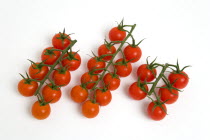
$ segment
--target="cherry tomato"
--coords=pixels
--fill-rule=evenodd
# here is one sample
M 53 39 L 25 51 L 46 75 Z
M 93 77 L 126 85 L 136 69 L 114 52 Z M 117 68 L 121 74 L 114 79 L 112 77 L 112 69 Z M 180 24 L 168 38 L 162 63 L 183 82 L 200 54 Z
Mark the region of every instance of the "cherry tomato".
M 137 76 L 140 77 L 140 80 L 143 81 L 151 82 L 152 81 L 155 79 L 157 73 L 156 69 L 153 69 L 151 70 L 147 68 L 149 66 L 146 64 L 144 64 L 140 66 L 139 67 L 137 71 Z
M 97 116 L 99 112 L 99 105 L 90 101 L 91 100 L 88 100 L 84 102 L 82 106 L 82 112 L 85 117 L 89 118 L 93 118 Z
M 49 47 L 45 49 L 44 50 L 42 53 L 41 58 L 44 63 L 44 64 L 53 65 L 55 62 L 59 57 L 61 53 L 60 51 L 53 51 L 51 50 L 55 48 L 52 47 Z
M 115 62 L 118 63 L 122 63 L 120 64 L 115 65 L 116 70 L 117 70 L 116 74 L 122 77 L 125 77 L 129 75 L 132 71 L 132 67 L 130 62 L 125 62 L 128 64 L 123 64 L 123 60 L 124 62 L 123 58 L 119 59 Z M 126 59 L 125 61 L 127 61 Z
M 139 87 L 138 84 L 138 82 L 134 82 L 129 88 L 129 93 L 130 97 L 131 97 L 136 100 L 140 100 L 144 99 L 147 95 L 147 93 L 143 91 L 143 88 L 142 90 L 143 87 Z M 148 86 L 146 85 L 144 85 L 145 90 L 148 91 Z
M 177 101 L 177 100 L 179 96 L 179 92 L 177 90 L 171 89 L 170 90 L 165 88 L 160 88 L 158 93 L 160 97 L 161 101 L 164 101 L 162 102 L 167 101 L 164 103 L 169 104 L 171 104 Z M 164 84 L 162 87 L 166 87 Z
M 142 54 L 142 53 L 141 49 L 137 46 L 133 47 L 133 46 L 128 45 L 124 50 L 125 57 L 128 61 L 131 60 L 130 62 L 132 63 L 136 62 L 141 58 Z
M 158 106 L 154 106 L 158 103 L 157 102 L 156 100 L 155 103 L 151 102 L 148 106 L 147 110 L 149 117 L 151 117 L 153 120 L 158 121 L 163 119 L 166 115 L 167 109 L 165 105 L 165 104 L 160 105 Z M 160 107 L 161 105 L 162 107 L 163 108 Z
M 105 62 L 102 61 L 97 59 L 98 58 L 94 57 L 92 58 L 88 61 L 87 66 L 90 72 L 91 71 L 95 69 L 98 69 L 105 68 L 105 64 L 106 66 Z M 103 71 L 104 70 L 98 70 L 94 71 L 95 74 L 97 74 Z
M 109 90 L 103 91 L 99 89 L 97 89 L 96 92 L 96 102 L 100 104 L 98 105 L 104 106 L 108 105 L 111 101 L 112 97 L 112 95 L 110 91 Z
M 110 47 L 105 45 L 104 43 L 103 45 L 101 45 L 98 49 L 98 55 L 100 56 L 110 54 L 114 54 L 116 52 L 116 48 L 114 46 L 110 46 Z M 103 60 L 108 61 L 112 59 L 112 56 L 107 56 L 103 57 Z
M 58 33 L 57 35 L 56 33 L 52 39 L 52 43 L 53 45 L 56 49 L 60 49 L 63 50 L 69 46 L 71 42 L 70 39 L 71 39 L 70 36 L 64 33 Z
M 74 86 L 71 91 L 70 94 L 71 97 L 73 101 L 78 102 L 76 103 L 81 103 L 85 101 L 88 97 L 88 91 L 86 89 L 79 85 L 75 86 Z
M 53 84 L 47 84 L 49 85 L 45 85 L 42 90 L 42 94 L 44 98 L 44 99 L 46 102 L 55 103 L 60 100 L 62 92 L 61 94 L 61 92 L 60 88 L 56 86 L 51 85 Z
M 79 68 L 79 67 L 81 63 L 81 59 L 80 55 L 76 52 L 72 52 L 68 54 L 63 55 L 65 56 L 63 57 L 66 59 L 62 60 L 62 65 L 68 69 L 70 71 L 74 71 Z
M 119 76 L 115 74 L 115 75 L 112 73 L 113 74 L 107 73 L 103 78 L 104 83 L 107 88 L 107 89 L 112 90 L 116 90 L 120 85 L 120 80 Z
M 112 41 L 123 41 L 125 39 L 126 35 L 126 31 L 123 31 L 118 28 L 119 27 L 115 27 L 111 29 L 109 33 L 109 39 Z
M 67 70 L 62 70 L 62 68 L 58 68 L 60 69 L 55 70 L 52 75 L 52 79 L 53 79 L 56 85 L 60 86 L 64 86 L 68 85 L 71 79 L 71 75 L 69 71 Z
M 83 74 L 81 78 L 81 83 L 86 84 L 84 83 L 90 82 L 94 82 L 98 80 L 98 76 L 96 75 L 92 75 L 88 72 L 87 72 Z M 96 83 L 88 83 L 86 86 L 87 89 L 91 89 L 95 84 Z
M 43 66 L 39 64 L 41 63 L 37 63 L 35 64 L 37 65 L 33 64 L 29 67 L 29 74 L 32 79 L 40 80 L 44 79 L 44 78 L 48 72 L 49 70 L 47 66 Z
M 30 81 L 29 79 L 22 79 L 18 84 L 18 89 L 21 95 L 25 96 L 26 97 L 33 96 L 36 91 L 38 87 L 38 83 L 34 81 Z
M 189 81 L 189 78 L 187 74 L 183 71 L 179 73 L 172 72 L 169 76 L 168 78 L 171 84 L 173 84 L 174 87 L 180 89 L 182 89 L 186 87 Z
M 41 120 L 45 119 L 50 115 L 51 109 L 49 104 L 41 106 L 39 102 L 37 101 L 33 104 L 32 109 L 32 115 L 37 119 Z

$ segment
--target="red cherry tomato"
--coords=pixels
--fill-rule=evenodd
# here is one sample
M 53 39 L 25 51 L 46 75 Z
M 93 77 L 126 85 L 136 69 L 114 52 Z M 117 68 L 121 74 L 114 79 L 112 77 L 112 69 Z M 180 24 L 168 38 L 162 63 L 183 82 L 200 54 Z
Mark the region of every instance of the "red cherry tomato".
M 40 80 L 44 79 L 44 78 L 48 72 L 49 70 L 47 66 L 41 66 L 40 63 L 36 63 L 36 64 L 37 65 L 33 64 L 29 67 L 29 74 L 32 79 Z
M 174 87 L 180 89 L 182 89 L 186 87 L 189 81 L 189 78 L 187 74 L 183 71 L 179 73 L 172 72 L 169 76 L 168 78 L 171 84 L 173 84 Z
M 55 62 L 59 57 L 61 53 L 60 51 L 53 51 L 51 50 L 55 48 L 52 47 L 49 47 L 45 49 L 44 50 L 42 53 L 41 58 L 44 63 L 44 64 L 53 65 Z
M 87 72 L 83 74 L 81 78 L 81 83 L 84 84 L 88 82 L 94 82 L 98 80 L 98 76 L 96 75 L 92 75 L 88 72 Z M 88 83 L 86 86 L 87 89 L 91 89 L 95 84 L 96 83 Z
M 116 48 L 114 46 L 110 46 L 110 47 L 105 45 L 104 43 L 103 45 L 101 45 L 98 49 L 98 55 L 100 56 L 110 54 L 114 54 L 116 52 Z M 112 56 L 107 56 L 103 57 L 103 60 L 108 61 L 112 59 Z
M 61 70 L 60 68 L 56 70 L 55 70 L 52 75 L 52 79 L 53 79 L 56 85 L 60 86 L 64 86 L 68 85 L 71 79 L 71 75 L 69 71 L 67 70 Z
M 91 71 L 95 69 L 98 69 L 105 68 L 106 65 L 105 62 L 101 61 L 102 60 L 97 60 L 97 58 L 95 57 L 93 58 L 92 58 L 88 61 L 87 66 L 90 72 Z M 100 73 L 104 70 L 97 70 L 93 72 L 96 74 Z
M 140 77 L 140 80 L 143 81 L 151 82 L 152 81 L 155 79 L 157 73 L 156 69 L 151 69 L 153 70 L 148 69 L 148 65 L 146 64 L 144 64 L 140 66 L 139 67 L 137 71 L 137 76 Z
M 66 59 L 62 60 L 62 65 L 68 69 L 70 71 L 74 71 L 79 68 L 79 67 L 81 63 L 81 59 L 80 55 L 76 52 L 71 52 L 73 53 L 65 54 L 64 57 Z
M 81 103 L 85 101 L 88 97 L 88 93 L 87 89 L 86 89 L 79 85 L 75 86 L 74 86 L 71 91 L 70 94 L 71 97 L 73 101 L 78 102 L 76 103 Z
M 88 100 L 84 102 L 82 106 L 82 112 L 85 117 L 89 118 L 93 118 L 97 116 L 99 112 L 99 105 L 95 103 L 93 103 L 89 100 Z
M 138 61 L 141 57 L 142 53 L 141 49 L 137 46 L 133 47 L 129 45 L 124 49 L 125 58 L 129 61 L 130 59 L 131 61 L 129 62 L 133 63 Z
M 151 102 L 148 106 L 147 110 L 149 117 L 156 121 L 162 120 L 166 115 L 167 109 L 165 105 L 166 104 L 158 105 L 160 106 L 156 106 L 154 105 L 158 102 L 156 100 L 155 103 Z M 160 107 L 161 105 L 162 107 L 163 108 Z
M 28 97 L 33 96 L 36 91 L 38 87 L 38 83 L 34 81 L 30 81 L 29 79 L 22 79 L 18 84 L 18 89 L 21 95 L 26 96 L 24 97 Z
M 63 50 L 69 46 L 71 42 L 70 39 L 71 39 L 70 36 L 64 33 L 58 33 L 57 35 L 56 33 L 52 39 L 52 42 L 53 46 L 57 49 Z
M 177 100 L 179 96 L 179 92 L 177 90 L 171 89 L 170 90 L 165 88 L 160 88 L 158 93 L 160 97 L 161 101 L 165 102 L 167 104 L 172 104 L 177 101 Z M 166 87 L 164 84 L 162 87 Z
M 42 94 L 44 98 L 44 99 L 46 102 L 55 103 L 60 100 L 62 92 L 61 94 L 61 92 L 60 88 L 52 85 L 53 84 L 47 84 L 49 85 L 45 85 L 42 90 Z
M 123 31 L 118 28 L 119 27 L 115 27 L 111 29 L 109 33 L 109 39 L 112 41 L 123 41 L 125 39 L 126 35 L 126 31 Z
M 97 89 L 96 92 L 96 102 L 100 104 L 98 105 L 104 106 L 108 105 L 111 101 L 112 97 L 112 95 L 110 91 L 109 90 L 105 91 L 104 91 Z
M 140 100 L 144 99 L 147 95 L 147 93 L 143 91 L 142 87 L 140 87 L 138 86 L 138 82 L 134 82 L 129 88 L 129 93 L 130 97 L 131 97 L 136 100 Z M 148 86 L 146 85 L 144 85 L 145 90 L 148 91 Z
M 120 80 L 119 76 L 115 74 L 115 75 L 112 73 L 113 74 L 107 73 L 103 78 L 104 83 L 108 90 L 116 90 L 120 85 Z
M 130 74 L 132 71 L 132 67 L 130 62 L 125 62 L 128 64 L 123 64 L 123 58 L 119 59 L 114 63 L 119 63 L 116 65 L 115 66 L 116 70 L 117 70 L 116 74 L 122 77 L 126 77 L 126 76 L 130 75 Z M 120 62 L 122 64 L 119 64 Z M 125 61 L 127 61 L 126 59 Z
M 37 101 L 33 104 L 32 108 L 31 112 L 32 110 L 32 115 L 37 119 L 41 120 L 45 119 L 50 115 L 51 109 L 49 104 L 45 105 L 42 105 L 42 107 L 38 101 Z

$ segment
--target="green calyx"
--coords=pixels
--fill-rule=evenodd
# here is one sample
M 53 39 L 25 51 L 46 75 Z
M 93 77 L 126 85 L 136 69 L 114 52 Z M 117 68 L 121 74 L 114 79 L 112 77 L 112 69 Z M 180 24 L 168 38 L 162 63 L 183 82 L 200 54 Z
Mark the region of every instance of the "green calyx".
M 46 48 L 46 53 L 45 51 L 44 55 L 49 55 L 50 56 L 54 55 L 55 57 L 55 54 L 53 50 L 47 49 Z
M 57 37 L 57 39 L 59 39 L 63 41 L 63 40 L 68 39 L 68 38 L 70 34 L 65 34 L 65 29 L 64 27 L 63 33 L 59 32 L 60 37 Z
M 34 80 L 30 79 L 30 78 L 27 72 L 26 73 L 27 78 L 23 76 L 23 75 L 19 73 L 24 80 L 24 83 L 27 84 L 32 84 L 30 83 Z

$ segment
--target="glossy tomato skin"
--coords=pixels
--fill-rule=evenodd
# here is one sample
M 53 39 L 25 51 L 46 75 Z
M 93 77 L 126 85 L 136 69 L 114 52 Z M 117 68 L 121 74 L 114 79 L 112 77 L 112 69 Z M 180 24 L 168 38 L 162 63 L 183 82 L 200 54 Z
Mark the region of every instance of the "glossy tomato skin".
M 49 85 L 45 85 L 42 90 L 42 94 L 44 98 L 44 99 L 46 102 L 55 103 L 59 101 L 61 97 L 61 93 L 62 95 L 60 88 L 59 87 L 55 87 L 57 88 L 55 89 L 52 88 L 52 84 L 47 84 Z
M 25 79 L 22 79 L 18 84 L 18 90 L 20 94 L 26 97 L 28 97 L 33 96 L 36 91 L 38 87 L 38 83 L 34 81 L 32 81 L 29 83 L 27 83 Z
M 113 77 L 112 74 L 108 73 L 103 77 L 103 79 L 104 83 L 108 90 L 116 90 L 120 85 L 120 80 L 119 76 L 116 75 L 116 77 Z
M 29 67 L 29 74 L 32 79 L 41 80 L 43 80 L 46 75 L 47 74 L 49 70 L 47 66 L 42 66 L 40 70 L 38 69 L 33 69 L 38 67 L 37 66 L 33 64 Z M 40 63 L 35 63 L 38 64 Z
M 157 73 L 156 69 L 153 69 L 151 70 L 146 67 L 149 65 L 146 64 L 144 64 L 140 66 L 139 67 L 137 71 L 137 76 L 141 78 L 140 79 L 143 83 L 145 81 L 150 82 L 154 80 L 157 74 Z
M 116 52 L 116 48 L 113 46 L 109 47 L 111 48 L 106 47 L 106 45 L 104 44 L 102 45 L 98 48 L 98 55 L 100 56 L 108 54 L 114 54 Z M 103 60 L 108 61 L 112 59 L 112 56 L 107 56 L 103 57 Z
M 62 65 L 68 69 L 70 71 L 74 71 L 79 68 L 79 67 L 81 63 L 81 59 L 80 55 L 76 52 L 73 52 L 69 54 L 72 54 L 74 58 L 73 59 L 68 56 L 68 54 L 65 54 L 64 57 L 65 58 L 67 59 L 62 60 Z
M 139 87 L 137 82 L 134 82 L 129 88 L 129 94 L 132 99 L 136 100 L 140 100 L 144 99 L 147 95 L 147 93 L 143 91 L 144 90 Z M 146 85 L 144 85 L 145 90 L 148 91 L 148 86 Z
M 74 86 L 71 91 L 70 94 L 71 99 L 77 103 L 81 103 L 85 101 L 86 99 L 87 101 L 88 95 L 88 91 L 86 89 L 79 85 L 75 86 Z
M 99 105 L 95 103 L 93 103 L 89 100 L 88 100 L 84 102 L 82 106 L 82 112 L 85 117 L 89 118 L 93 118 L 97 116 L 99 112 Z
M 116 70 L 118 71 L 115 73 L 121 77 L 127 77 L 129 74 L 130 76 L 130 74 L 132 71 L 132 67 L 130 62 L 127 62 L 126 66 L 125 64 L 115 65 Z M 123 58 L 119 59 L 116 61 L 116 63 L 124 61 L 123 60 Z
M 84 73 L 81 77 L 81 83 L 86 84 L 84 83 L 90 82 L 94 82 L 98 80 L 98 76 L 96 75 L 92 75 L 88 72 Z M 90 83 L 86 85 L 87 90 L 88 89 L 91 89 L 95 84 L 96 83 Z
M 41 120 L 45 119 L 50 115 L 51 109 L 49 104 L 43 106 L 39 105 L 41 104 L 37 101 L 33 104 L 32 108 L 31 112 L 32 110 L 32 115 L 37 119 Z
M 41 56 L 41 60 L 45 63 L 43 64 L 53 65 L 55 62 L 59 57 L 61 53 L 60 51 L 49 51 L 55 48 L 51 47 L 47 47 L 49 48 L 44 49 Z
M 59 70 L 55 70 L 52 75 L 52 79 L 53 79 L 56 85 L 61 86 L 65 86 L 69 84 L 71 79 L 71 75 L 69 71 L 61 72 Z
M 141 49 L 137 46 L 133 47 L 129 45 L 125 47 L 127 48 L 124 49 L 125 58 L 132 63 L 136 62 L 141 58 L 142 54 L 142 53 Z
M 117 27 L 115 27 L 111 29 L 109 33 L 109 39 L 112 41 L 123 41 L 125 39 L 126 35 L 126 31 L 122 31 Z
M 71 42 L 70 39 L 71 39 L 69 35 L 61 33 L 61 34 L 59 32 L 57 35 L 56 33 L 52 39 L 52 42 L 53 46 L 57 49 L 63 50 L 69 46 Z M 63 39 L 63 42 L 62 39 L 57 39 L 61 37 L 61 35 L 66 39 Z
M 97 58 L 93 57 L 95 58 L 92 58 L 88 61 L 87 66 L 90 72 L 91 71 L 95 69 L 98 69 L 105 68 L 106 64 L 105 62 L 97 60 Z M 93 72 L 96 74 L 100 73 L 104 70 L 97 70 Z
M 179 73 L 176 73 L 172 72 L 171 75 L 170 73 L 168 78 L 171 84 L 174 83 L 173 85 L 175 88 L 182 89 L 186 87 L 189 81 L 189 78 L 187 74 L 183 71 Z
M 177 90 L 171 89 L 171 91 L 168 89 L 164 88 L 160 88 L 158 93 L 160 97 L 161 101 L 165 102 L 167 104 L 172 104 L 177 101 L 177 100 L 179 96 L 179 92 Z M 164 84 L 162 87 L 166 87 Z
M 104 106 L 108 105 L 111 101 L 112 99 L 112 95 L 110 91 L 109 90 L 105 91 L 104 91 L 97 89 L 96 92 L 96 102 L 99 103 L 100 106 Z
M 164 110 L 159 106 L 155 107 L 155 109 L 152 108 L 156 105 L 152 102 L 148 105 L 147 111 L 150 118 L 156 121 L 159 121 L 163 119 L 166 115 L 167 114 L 163 111 L 165 110 L 167 113 L 167 109 L 165 105 L 165 104 L 160 105 L 165 109 Z

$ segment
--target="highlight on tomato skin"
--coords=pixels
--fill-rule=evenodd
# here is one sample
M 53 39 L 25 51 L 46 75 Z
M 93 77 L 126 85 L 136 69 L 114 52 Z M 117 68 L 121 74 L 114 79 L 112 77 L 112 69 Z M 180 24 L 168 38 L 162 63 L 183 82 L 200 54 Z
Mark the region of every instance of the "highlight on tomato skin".
M 129 88 L 129 95 L 132 99 L 136 100 L 140 100 L 144 99 L 147 95 L 147 93 L 143 91 L 143 89 L 142 88 L 138 86 L 138 82 L 134 82 Z M 148 86 L 146 85 L 144 85 L 145 90 L 148 91 Z
M 95 71 L 92 73 L 96 74 L 100 73 L 104 70 L 95 70 L 97 69 L 101 69 L 105 68 L 106 64 L 106 63 L 98 58 L 94 57 L 90 59 L 89 60 L 87 64 L 88 70 L 91 71 Z
M 105 91 L 98 89 L 96 91 L 96 95 L 95 93 L 96 97 L 96 101 L 100 106 L 104 106 L 108 105 L 111 101 L 112 99 L 112 95 L 110 91 L 108 90 Z
M 41 60 L 42 60 L 44 64 L 53 65 L 55 62 L 60 56 L 61 52 L 59 51 L 53 51 L 51 50 L 56 48 L 53 47 L 48 47 L 44 49 L 41 55 Z
M 121 81 L 118 75 L 113 73 L 108 73 L 103 77 L 103 81 L 107 89 L 112 91 L 117 89 L 120 85 L 120 81 Z
M 64 68 L 65 66 L 69 71 L 73 71 L 77 70 L 80 66 L 81 62 L 81 58 L 79 54 L 80 53 L 75 52 L 71 52 L 67 54 L 65 54 L 63 58 L 66 58 L 61 61 L 61 62 Z
M 27 79 L 22 79 L 18 84 L 18 90 L 20 94 L 26 97 L 30 97 L 33 96 L 36 91 L 38 87 L 38 83 L 34 81 L 29 81 L 31 82 L 27 83 Z
M 152 119 L 156 121 L 159 121 L 165 118 L 167 110 L 166 106 L 164 105 L 166 104 L 162 104 L 157 106 L 155 106 L 155 103 L 157 103 L 157 101 L 153 101 L 155 102 L 151 102 L 148 106 L 147 110 L 148 116 Z M 161 108 L 160 106 L 161 106 L 163 107 Z
M 140 79 L 142 82 L 147 81 L 145 82 L 150 82 L 154 80 L 157 74 L 157 72 L 155 68 L 151 70 L 149 69 L 148 68 L 148 64 L 143 64 L 139 66 L 137 70 L 137 76 L 141 78 Z
M 140 48 L 137 46 L 133 47 L 129 45 L 127 46 L 126 46 L 124 50 L 125 58 L 132 63 L 134 63 L 138 61 L 138 59 L 139 61 L 142 55 L 142 52 Z
M 40 105 L 39 101 L 36 101 L 33 105 L 31 109 L 32 114 L 35 118 L 39 120 L 43 120 L 49 117 L 50 113 L 51 113 L 51 109 L 49 104 L 44 105 Z
M 109 39 L 112 41 L 123 41 L 125 39 L 126 35 L 126 31 L 123 31 L 121 30 L 117 27 L 113 27 L 109 32 Z
M 126 60 L 125 60 L 122 58 L 119 59 L 115 62 L 116 74 L 120 76 L 121 77 L 126 77 L 130 75 L 132 71 L 132 67 L 131 63 Z M 120 64 L 121 63 L 123 64 Z
M 183 71 L 179 72 L 181 73 L 176 73 L 174 72 L 170 73 L 168 78 L 171 84 L 173 84 L 174 87 L 180 89 L 182 89 L 186 87 L 189 81 L 189 78 L 187 74 Z
M 71 75 L 69 71 L 67 70 L 62 69 L 64 70 L 61 69 L 63 68 L 58 68 L 56 71 L 55 69 L 52 75 L 52 78 L 54 81 L 56 85 L 61 86 L 65 86 L 69 84 L 71 80 Z
M 114 54 L 116 51 L 116 49 L 114 45 L 109 47 L 109 48 L 104 44 L 102 45 L 98 48 L 98 53 L 99 57 L 103 55 L 107 55 Z M 103 60 L 108 61 L 112 59 L 112 56 L 106 56 L 102 58 Z
M 40 66 L 40 69 L 39 67 L 40 63 L 36 62 L 38 63 L 32 64 L 29 68 L 29 74 L 32 79 L 41 80 L 43 80 L 45 76 L 46 76 L 49 71 L 49 68 L 46 66 Z
M 71 40 L 70 36 L 64 33 L 57 33 L 57 35 L 56 33 L 52 39 L 52 42 L 53 46 L 57 49 L 64 50 L 65 49 L 70 45 L 71 41 L 69 40 Z
M 85 101 L 85 99 L 86 101 L 88 97 L 88 93 L 87 89 L 83 88 L 81 85 L 77 85 L 73 87 L 70 92 L 70 96 L 73 101 L 77 103 L 81 103 Z
M 45 101 L 46 102 L 55 103 L 59 101 L 61 97 L 62 93 L 60 87 L 56 86 L 57 85 L 48 84 L 44 86 L 42 90 L 42 94 Z
M 89 72 L 84 73 L 81 77 L 81 84 L 85 84 L 88 83 L 86 86 L 87 89 L 92 89 L 94 86 L 96 84 L 92 82 L 96 82 L 98 79 L 98 75 L 93 75 Z
M 160 88 L 158 92 L 158 94 L 160 97 L 161 101 L 165 102 L 167 104 L 172 104 L 176 102 L 178 100 L 179 94 L 178 90 L 173 89 L 169 89 L 165 88 L 167 86 L 165 85 L 164 85 L 160 87 L 164 87 L 164 88 Z

